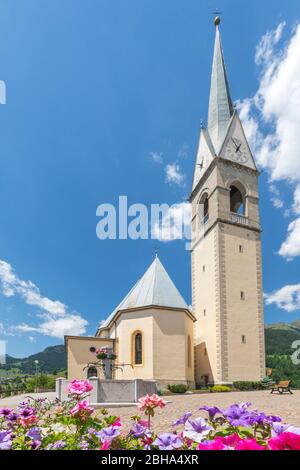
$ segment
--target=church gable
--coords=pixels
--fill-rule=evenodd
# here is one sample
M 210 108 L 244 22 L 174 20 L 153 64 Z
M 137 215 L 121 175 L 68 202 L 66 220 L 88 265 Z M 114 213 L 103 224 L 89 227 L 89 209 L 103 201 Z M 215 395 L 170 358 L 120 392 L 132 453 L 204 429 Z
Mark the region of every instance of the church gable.
M 194 173 L 192 190 L 194 189 L 202 176 L 211 163 L 215 157 L 214 149 L 208 131 L 203 128 L 201 130 L 198 148 Z
M 227 133 L 220 151 L 219 157 L 235 162 L 252 169 L 256 171 L 256 165 L 249 146 L 244 132 L 243 127 L 237 112 L 235 111 L 228 128 Z

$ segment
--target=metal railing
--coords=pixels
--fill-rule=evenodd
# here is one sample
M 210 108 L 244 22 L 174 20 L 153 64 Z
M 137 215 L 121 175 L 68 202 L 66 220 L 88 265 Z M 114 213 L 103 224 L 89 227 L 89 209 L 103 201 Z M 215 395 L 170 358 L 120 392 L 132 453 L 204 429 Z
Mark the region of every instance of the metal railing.
M 229 220 L 234 223 L 237 223 L 243 225 L 249 225 L 249 221 L 247 217 L 246 216 L 231 212 L 229 214 Z

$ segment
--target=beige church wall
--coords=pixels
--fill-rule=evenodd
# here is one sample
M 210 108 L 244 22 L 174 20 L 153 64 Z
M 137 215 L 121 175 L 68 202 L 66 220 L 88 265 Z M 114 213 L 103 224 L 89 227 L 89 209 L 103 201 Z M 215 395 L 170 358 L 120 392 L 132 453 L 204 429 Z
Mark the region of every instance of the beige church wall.
M 119 363 L 132 364 L 133 360 L 133 350 L 132 352 L 133 334 L 137 331 L 142 332 L 143 338 L 143 365 L 134 365 L 133 368 L 128 365 L 123 367 L 123 370 L 117 370 L 115 376 L 116 379 L 132 379 L 136 378 L 145 379 L 153 379 L 153 320 L 150 308 L 144 310 L 126 311 L 120 315 L 116 322 L 116 325 L 111 328 L 110 333 L 111 336 L 116 338 L 116 352 L 118 356 L 117 362 Z
M 83 379 L 87 378 L 87 369 L 83 370 L 89 362 L 96 362 L 97 360 L 94 353 L 90 352 L 90 347 L 100 348 L 103 347 L 113 347 L 113 341 L 108 339 L 104 339 L 93 337 L 83 337 L 65 336 L 65 341 L 67 354 L 68 380 L 77 379 Z
M 217 284 L 218 280 L 217 275 L 217 258 L 218 236 L 217 229 L 215 226 L 195 248 L 192 253 L 192 274 L 193 296 L 193 304 L 194 308 L 193 312 L 198 321 L 194 324 L 195 334 L 195 358 L 196 360 L 195 377 L 197 385 L 203 381 L 203 376 L 208 376 L 209 382 L 218 382 L 218 366 L 217 361 L 219 340 L 217 336 L 218 329 L 217 324 Z
M 161 388 L 166 388 L 169 383 L 187 383 L 194 387 L 194 369 L 193 350 L 192 346 L 193 342 L 193 320 L 182 311 L 163 309 L 153 310 L 153 334 L 154 346 L 153 350 L 154 354 L 153 358 L 154 366 L 154 376 L 159 383 Z M 188 368 L 188 336 L 190 336 L 191 342 L 191 362 Z
M 228 380 L 260 380 L 265 374 L 263 327 L 262 294 L 260 282 L 261 271 L 260 266 L 261 260 L 260 253 L 261 247 L 258 233 L 235 226 L 225 225 L 223 230 L 226 273 L 226 334 L 228 365 Z M 242 344 L 242 335 L 245 336 L 246 343 Z M 241 300 L 241 292 L 244 292 L 245 299 Z M 240 254 L 240 244 L 243 248 Z

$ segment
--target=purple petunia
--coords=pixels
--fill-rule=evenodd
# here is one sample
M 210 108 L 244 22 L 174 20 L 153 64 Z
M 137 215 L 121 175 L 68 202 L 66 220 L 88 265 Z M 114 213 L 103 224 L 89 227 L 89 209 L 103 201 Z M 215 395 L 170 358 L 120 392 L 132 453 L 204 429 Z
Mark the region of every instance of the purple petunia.
M 195 441 L 196 442 L 201 442 L 201 440 L 213 429 L 209 424 L 208 426 L 207 420 L 206 420 L 202 418 L 198 418 L 194 420 L 193 421 L 189 420 L 185 423 L 185 429 L 183 433 L 183 437 L 185 437 Z
M 118 436 L 119 436 L 121 431 L 119 427 L 111 426 L 108 427 L 103 429 L 98 432 L 95 432 L 95 435 L 101 439 L 102 443 L 108 440 L 109 441 L 111 441 Z
M 36 410 L 32 407 L 25 407 L 27 408 L 22 408 L 19 413 L 19 417 L 22 418 L 27 418 L 35 414 L 36 412 Z
M 41 435 L 40 431 L 38 427 L 32 427 L 25 435 L 34 441 L 40 441 L 41 439 Z
M 210 420 L 214 419 L 215 415 L 221 413 L 221 411 L 218 407 L 214 406 L 213 407 L 203 406 L 204 407 L 200 407 L 199 410 L 203 410 L 208 412 L 209 418 Z
M 173 422 L 172 426 L 176 426 L 178 425 L 185 424 L 187 421 L 192 415 L 192 413 L 190 412 L 186 412 L 184 415 L 175 421 Z
M 7 431 L 0 431 L 0 450 L 10 450 L 12 446 L 11 433 Z
M 10 417 L 9 416 L 13 411 L 13 409 L 9 408 L 1 408 L 0 411 L 0 417 L 6 418 Z
M 284 432 L 286 431 L 289 426 L 287 425 L 281 424 L 283 423 L 274 422 L 272 425 L 271 433 L 272 437 L 276 437 L 280 435 Z
M 40 447 L 41 443 L 42 442 L 38 440 L 34 440 L 30 445 L 30 446 L 32 450 L 36 450 Z
M 182 442 L 180 438 L 179 438 L 177 434 L 168 433 L 164 433 L 160 435 L 159 435 L 153 443 L 153 445 L 158 447 L 161 450 L 169 450 L 178 449 L 182 446 Z
M 237 404 L 231 405 L 228 409 L 224 410 L 223 409 L 223 414 L 227 419 L 232 426 L 235 427 L 240 426 L 245 427 L 249 427 L 250 425 L 250 414 L 247 410 L 247 406 L 249 406 L 248 404 L 242 403 L 241 404 Z
M 152 434 L 150 430 L 147 428 L 143 426 L 138 423 L 135 423 L 133 428 L 130 432 L 130 436 L 131 435 L 136 438 L 147 437 L 147 438 L 151 437 Z

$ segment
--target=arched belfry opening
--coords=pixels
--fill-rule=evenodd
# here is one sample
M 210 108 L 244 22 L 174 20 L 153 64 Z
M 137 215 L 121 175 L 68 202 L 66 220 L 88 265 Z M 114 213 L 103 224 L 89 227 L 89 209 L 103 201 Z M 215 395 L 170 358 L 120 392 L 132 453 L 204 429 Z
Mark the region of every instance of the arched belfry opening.
M 237 214 L 245 216 L 245 201 L 244 190 L 243 192 L 236 186 L 231 184 L 230 189 L 230 211 Z
M 205 223 L 208 221 L 209 217 L 209 198 L 207 193 L 205 192 L 200 199 L 199 206 L 199 215 L 201 223 Z

